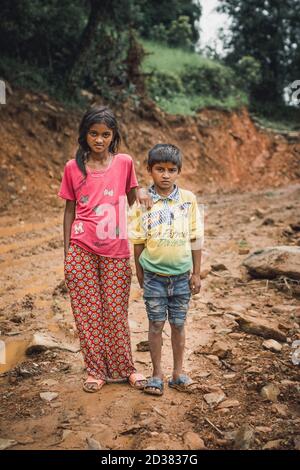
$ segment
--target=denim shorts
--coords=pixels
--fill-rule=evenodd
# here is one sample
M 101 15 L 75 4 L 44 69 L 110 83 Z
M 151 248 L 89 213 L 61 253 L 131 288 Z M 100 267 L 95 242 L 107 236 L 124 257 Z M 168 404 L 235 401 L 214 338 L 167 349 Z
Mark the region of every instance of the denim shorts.
M 188 272 L 183 274 L 170 276 L 162 276 L 152 272 L 144 271 L 144 298 L 148 319 L 153 322 L 164 322 L 168 319 L 170 323 L 180 326 L 184 324 L 188 309 L 191 293 L 189 283 L 190 273 Z

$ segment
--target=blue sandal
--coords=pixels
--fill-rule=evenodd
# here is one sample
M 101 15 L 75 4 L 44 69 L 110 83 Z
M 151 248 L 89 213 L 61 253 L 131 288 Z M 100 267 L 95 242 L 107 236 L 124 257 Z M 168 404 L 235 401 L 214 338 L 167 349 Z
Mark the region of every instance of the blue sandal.
M 143 390 L 145 393 L 153 395 L 159 396 L 163 395 L 163 392 L 164 384 L 162 379 L 157 377 L 151 377 L 147 382 Z
M 191 386 L 195 384 L 187 375 L 182 374 L 176 379 L 170 379 L 168 383 L 168 386 L 171 388 L 177 389 L 178 391 L 185 392 L 191 392 Z

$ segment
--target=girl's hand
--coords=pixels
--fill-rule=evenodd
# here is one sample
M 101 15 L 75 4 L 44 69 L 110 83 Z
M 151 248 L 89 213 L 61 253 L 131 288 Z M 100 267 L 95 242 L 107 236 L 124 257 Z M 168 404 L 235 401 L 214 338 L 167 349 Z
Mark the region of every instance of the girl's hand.
M 153 205 L 153 201 L 149 194 L 148 193 L 144 188 L 137 188 L 137 202 L 143 206 L 147 209 L 150 209 Z
M 192 274 L 192 275 L 189 282 L 191 290 L 192 295 L 198 294 L 200 292 L 201 286 L 201 281 L 200 274 Z

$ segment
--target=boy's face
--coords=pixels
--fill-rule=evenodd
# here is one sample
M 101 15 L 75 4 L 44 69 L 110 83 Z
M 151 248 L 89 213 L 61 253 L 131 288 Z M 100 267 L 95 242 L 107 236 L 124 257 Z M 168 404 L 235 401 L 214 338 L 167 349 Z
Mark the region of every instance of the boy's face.
M 175 164 L 170 162 L 162 162 L 160 163 L 155 163 L 150 169 L 148 166 L 148 171 L 149 175 L 153 178 L 154 185 L 159 189 L 163 191 L 172 191 L 175 182 L 180 172 Z

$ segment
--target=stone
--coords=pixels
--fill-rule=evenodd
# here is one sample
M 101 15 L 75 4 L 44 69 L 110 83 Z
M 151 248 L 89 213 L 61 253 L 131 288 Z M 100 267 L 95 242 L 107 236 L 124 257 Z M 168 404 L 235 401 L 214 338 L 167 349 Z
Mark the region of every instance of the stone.
M 43 386 L 47 386 L 49 387 L 53 386 L 58 385 L 59 382 L 57 380 L 51 379 L 47 379 L 41 382 L 42 387 Z
M 39 394 L 41 399 L 47 402 L 50 402 L 58 397 L 58 393 L 54 392 L 43 392 Z
M 207 404 L 211 405 L 215 405 L 218 404 L 223 401 L 226 397 L 227 396 L 223 393 L 225 392 L 212 392 L 214 393 L 209 393 L 204 395 L 203 397 L 207 403 Z
M 211 354 L 216 356 L 220 359 L 223 359 L 229 356 L 231 352 L 231 347 L 226 343 L 224 341 L 218 340 L 213 345 L 211 352 Z
M 264 341 L 262 344 L 265 349 L 270 350 L 274 352 L 280 352 L 282 349 L 282 345 L 276 341 L 272 339 L 271 339 Z
M 30 355 L 42 352 L 48 349 L 58 349 L 76 353 L 80 351 L 79 345 L 73 345 L 62 342 L 56 338 L 48 334 L 42 333 L 35 333 L 32 340 L 26 350 L 26 355 Z
M 235 373 L 227 373 L 229 374 L 224 374 L 223 377 L 225 379 L 232 379 L 237 376 L 236 375 Z
M 264 445 L 262 449 L 265 450 L 272 450 L 279 449 L 282 441 L 280 439 L 278 440 L 273 440 L 268 442 Z
M 262 388 L 260 393 L 262 397 L 273 402 L 277 402 L 278 400 L 278 395 L 280 394 L 280 390 L 279 387 L 273 384 L 268 384 Z
M 283 245 L 283 246 L 268 247 L 264 249 L 257 250 L 244 260 L 243 264 L 251 275 L 254 277 L 273 279 L 277 277 L 283 276 L 294 279 L 300 279 L 300 248 L 296 246 L 287 246 Z
M 246 424 L 241 427 L 240 427 L 236 433 L 233 448 L 236 450 L 246 450 L 250 449 L 254 439 L 254 432 L 252 428 L 247 424 Z
M 267 339 L 274 339 L 285 343 L 287 339 L 285 334 L 278 328 L 278 323 L 273 322 L 248 316 L 239 316 L 236 321 L 237 321 L 242 331 L 252 334 L 256 335 L 261 336 Z
M 265 433 L 267 433 L 272 432 L 272 428 L 264 426 L 258 426 L 258 428 L 257 426 L 255 430 L 258 432 Z
M 184 444 L 188 451 L 189 450 L 202 450 L 206 449 L 205 443 L 204 442 L 200 436 L 196 433 L 189 431 L 183 435 L 183 440 Z
M 211 265 L 212 270 L 215 271 L 224 271 L 229 269 L 223 264 L 221 263 L 216 263 L 216 264 Z
M 149 341 L 145 340 L 146 341 L 142 341 L 138 343 L 136 347 L 137 347 L 137 351 L 142 352 L 150 351 Z
M 288 413 L 288 408 L 286 405 L 277 403 L 273 403 L 271 407 L 272 412 L 273 412 L 279 416 L 285 418 L 287 417 Z
M 90 450 L 101 450 L 102 448 L 100 444 L 97 440 L 93 439 L 94 438 L 87 437 L 86 441 L 87 441 L 89 451 Z
M 6 439 L 0 438 L 0 450 L 4 450 L 14 446 L 18 444 L 18 442 L 14 440 L 10 439 Z
M 238 400 L 234 399 L 230 399 L 223 401 L 218 407 L 218 409 L 229 408 L 231 408 L 240 406 L 240 402 Z

